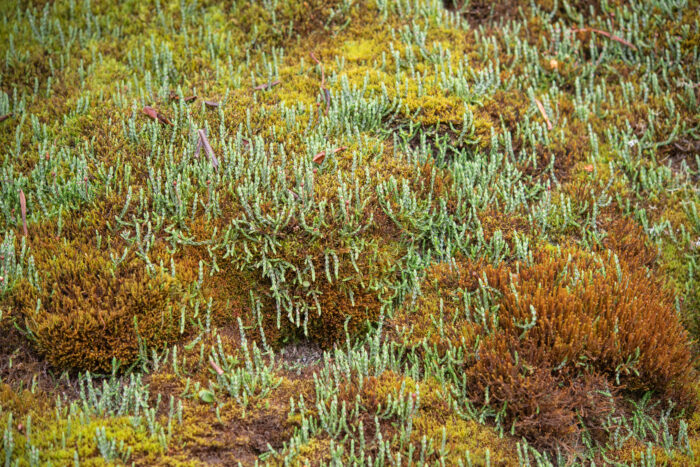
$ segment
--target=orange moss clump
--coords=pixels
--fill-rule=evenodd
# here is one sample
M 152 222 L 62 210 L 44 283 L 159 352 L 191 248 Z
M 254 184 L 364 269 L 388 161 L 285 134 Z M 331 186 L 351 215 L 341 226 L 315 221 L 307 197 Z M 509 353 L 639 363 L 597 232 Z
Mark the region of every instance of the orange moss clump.
M 627 391 L 651 391 L 689 403 L 694 374 L 687 336 L 673 309 L 671 300 L 657 281 L 649 277 L 643 268 L 635 268 L 625 263 L 616 265 L 613 258 L 601 259 L 578 250 L 565 250 L 560 254 L 539 251 L 532 266 L 496 267 L 489 266 L 483 271 L 490 285 L 500 293 L 499 328 L 483 340 L 476 363 L 466 368 L 470 395 L 477 400 L 482 399 L 488 387 L 492 403 L 507 404 L 508 419 L 524 435 L 545 444 L 565 441 L 579 432 L 579 415 L 588 428 L 595 430 L 612 407 L 611 401 L 600 392 Z
M 25 281 L 15 289 L 14 304 L 24 318 L 37 349 L 51 365 L 59 368 L 98 371 L 109 370 L 113 358 L 125 363 L 133 362 L 138 353 L 139 336 L 148 347 L 160 347 L 174 340 L 178 332 L 172 305 L 178 294 L 174 279 L 163 273 L 150 274 L 134 260 L 128 260 L 115 268 L 105 254 L 97 250 L 91 245 L 75 241 L 67 244 L 52 258 L 41 262 L 40 269 L 45 279 L 39 289 Z

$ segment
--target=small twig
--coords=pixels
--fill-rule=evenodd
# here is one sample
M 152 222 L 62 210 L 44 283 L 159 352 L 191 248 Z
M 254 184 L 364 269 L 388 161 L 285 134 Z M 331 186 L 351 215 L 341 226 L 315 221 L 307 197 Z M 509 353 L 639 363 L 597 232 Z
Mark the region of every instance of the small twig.
M 10 118 L 14 115 L 14 113 L 11 113 L 7 114 L 0 116 L 0 122 L 1 122 Z
M 633 49 L 633 50 L 637 50 L 637 47 L 628 41 L 610 33 L 606 31 L 588 27 L 578 29 L 574 28 L 573 31 L 574 33 L 583 32 L 590 32 L 602 35 L 610 39 L 627 46 Z

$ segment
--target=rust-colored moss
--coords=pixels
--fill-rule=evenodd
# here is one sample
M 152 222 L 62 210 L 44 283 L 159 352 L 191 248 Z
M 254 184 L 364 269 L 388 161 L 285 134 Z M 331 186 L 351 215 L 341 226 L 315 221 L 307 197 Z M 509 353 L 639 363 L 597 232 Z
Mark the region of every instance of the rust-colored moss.
M 54 251 L 55 256 L 43 260 L 40 269 L 45 278 L 38 289 L 25 280 L 17 288 L 13 298 L 15 305 L 24 318 L 28 329 L 34 337 L 37 350 L 54 366 L 59 368 L 98 371 L 109 371 L 113 358 L 129 364 L 137 357 L 140 337 L 145 345 L 158 348 L 173 340 L 177 334 L 174 306 L 178 300 L 178 288 L 170 276 L 161 272 L 151 275 L 133 260 L 128 260 L 115 269 L 107 256 L 90 245 L 77 242 L 67 242 Z
M 472 396 L 480 399 L 489 386 L 491 399 L 503 403 L 507 402 L 512 421 L 528 436 L 543 442 L 548 432 L 555 439 L 563 439 L 577 433 L 576 414 L 593 413 L 592 426 L 599 425 L 606 411 L 606 401 L 592 392 L 595 388 L 609 390 L 622 387 L 627 391 L 652 391 L 674 397 L 688 404 L 691 400 L 689 388 L 694 376 L 687 334 L 679 322 L 669 297 L 655 280 L 643 270 L 620 263 L 621 278 L 617 278 L 617 267 L 611 259 L 596 260 L 594 256 L 573 249 L 560 255 L 544 252 L 537 253 L 533 266 L 520 266 L 517 271 L 506 267 L 487 267 L 484 271 L 490 285 L 500 292 L 500 329 L 484 340 L 477 362 L 467 369 Z M 531 322 L 533 308 L 538 319 L 530 329 L 523 330 L 521 323 Z

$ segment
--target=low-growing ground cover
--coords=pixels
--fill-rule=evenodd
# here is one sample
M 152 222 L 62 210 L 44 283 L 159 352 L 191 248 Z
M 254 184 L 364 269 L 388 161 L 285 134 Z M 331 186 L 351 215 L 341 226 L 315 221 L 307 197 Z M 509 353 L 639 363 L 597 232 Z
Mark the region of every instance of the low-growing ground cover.
M 700 4 L 693 0 L 381 0 L 89 1 L 0 2 L 0 233 L 0 463 L 7 465 L 593 465 L 690 465 L 700 463 L 700 388 L 697 339 L 700 335 L 700 59 Z

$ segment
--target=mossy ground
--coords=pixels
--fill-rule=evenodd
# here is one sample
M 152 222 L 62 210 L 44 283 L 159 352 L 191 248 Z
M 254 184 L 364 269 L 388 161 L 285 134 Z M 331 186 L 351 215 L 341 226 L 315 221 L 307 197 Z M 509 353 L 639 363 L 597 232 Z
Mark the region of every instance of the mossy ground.
M 61 1 L 0 2 L 0 232 L 0 461 L 6 465 L 254 465 L 434 464 L 451 465 L 691 465 L 700 462 L 698 342 L 700 335 L 700 59 L 700 5 L 696 0 L 466 1 L 449 0 Z

